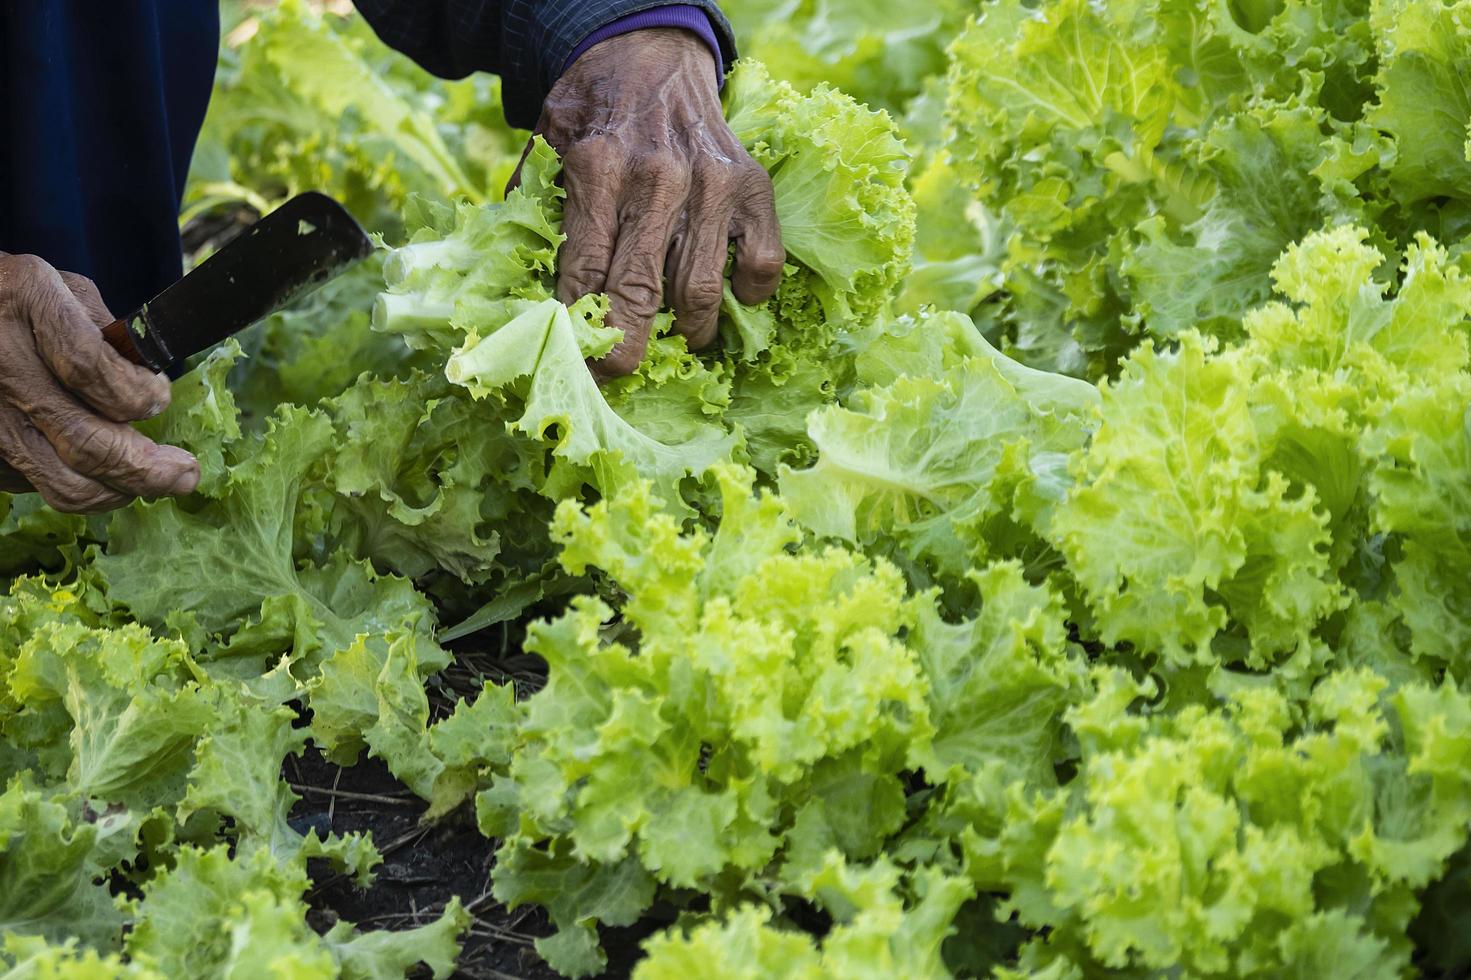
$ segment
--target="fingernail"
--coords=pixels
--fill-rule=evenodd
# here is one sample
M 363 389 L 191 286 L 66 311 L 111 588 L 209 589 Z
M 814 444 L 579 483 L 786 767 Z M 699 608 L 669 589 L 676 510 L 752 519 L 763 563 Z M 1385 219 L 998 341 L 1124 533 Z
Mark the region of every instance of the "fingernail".
M 187 495 L 195 490 L 201 478 L 200 469 L 196 457 L 186 451 L 173 446 L 161 446 L 161 451 L 168 459 L 170 464 L 176 471 L 176 476 L 171 486 L 170 494 L 177 496 Z
M 173 496 L 184 496 L 193 492 L 198 486 L 200 479 L 200 473 L 197 467 L 191 467 L 180 475 L 176 480 L 172 489 Z
M 161 400 L 155 400 L 143 418 L 147 419 L 151 419 L 156 417 L 162 413 L 167 405 Z

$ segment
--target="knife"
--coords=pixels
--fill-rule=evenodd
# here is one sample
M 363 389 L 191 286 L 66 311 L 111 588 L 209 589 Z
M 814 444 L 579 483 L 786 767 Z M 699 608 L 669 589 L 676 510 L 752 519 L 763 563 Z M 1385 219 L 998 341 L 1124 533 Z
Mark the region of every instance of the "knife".
M 173 378 L 180 377 L 186 358 L 209 348 L 280 309 L 373 252 L 374 246 L 361 227 L 339 203 L 320 193 L 308 192 L 295 197 L 256 223 L 133 314 L 110 324 L 102 331 L 107 342 L 126 359 Z

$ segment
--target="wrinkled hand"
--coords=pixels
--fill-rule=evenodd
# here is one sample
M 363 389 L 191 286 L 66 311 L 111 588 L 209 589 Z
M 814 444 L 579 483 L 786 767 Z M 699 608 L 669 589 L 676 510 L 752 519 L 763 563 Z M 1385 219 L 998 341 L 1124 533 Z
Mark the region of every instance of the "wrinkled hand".
M 124 423 L 154 416 L 167 407 L 170 391 L 167 379 L 127 362 L 105 343 L 99 329 L 113 321 L 93 283 L 83 277 L 58 272 L 38 257 L 0 253 L 0 461 L 0 490 L 15 492 L 37 491 L 49 505 L 64 512 L 93 513 L 114 509 L 135 498 L 188 494 L 198 485 L 199 471 L 194 457 L 180 449 L 155 444 Z
M 645 354 L 652 320 L 666 300 L 676 313 L 676 327 L 694 350 L 715 342 L 730 242 L 736 247 L 731 283 L 736 298 L 749 305 L 766 301 L 777 288 L 785 259 L 769 176 L 744 150 L 724 120 L 712 51 L 695 34 L 677 29 L 648 29 L 605 40 L 586 51 L 556 84 L 546 101 L 537 130 L 562 156 L 567 197 L 557 298 L 568 304 L 590 293 L 607 292 L 612 304 L 606 324 L 624 330 L 624 340 L 592 368 L 603 379 L 634 372 Z

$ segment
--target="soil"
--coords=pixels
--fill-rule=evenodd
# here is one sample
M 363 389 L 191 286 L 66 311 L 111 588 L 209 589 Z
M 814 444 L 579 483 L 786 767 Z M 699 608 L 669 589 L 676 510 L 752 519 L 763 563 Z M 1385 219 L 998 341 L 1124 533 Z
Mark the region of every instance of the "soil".
M 530 908 L 509 911 L 489 894 L 493 843 L 477 833 L 472 809 L 465 807 L 432 824 L 420 823 L 425 806 L 376 760 L 366 759 L 353 767 L 340 767 L 326 761 L 314 748 L 301 757 L 286 760 L 285 777 L 302 798 L 292 810 L 292 823 L 299 829 L 314 826 L 322 831 L 370 833 L 384 860 L 370 889 L 359 889 L 349 877 L 318 868 L 309 898 L 312 925 L 322 931 L 344 918 L 364 929 L 409 929 L 436 919 L 456 895 L 475 918 L 464 938 L 458 977 L 474 980 L 513 977 L 522 980 L 551 980 L 558 975 L 542 964 L 533 947 L 534 940 L 553 931 L 540 909 Z
M 343 919 L 365 929 L 409 929 L 439 918 L 451 898 L 458 897 L 473 917 L 454 977 L 463 980 L 555 980 L 560 976 L 545 965 L 534 949 L 534 941 L 555 931 L 539 906 L 509 910 L 491 895 L 490 876 L 496 842 L 479 834 L 471 803 L 430 824 L 421 820 L 426 806 L 378 761 L 365 756 L 354 766 L 342 767 L 328 761 L 313 747 L 300 757 L 287 758 L 282 775 L 301 798 L 291 810 L 291 821 L 299 831 L 368 832 L 384 857 L 372 887 L 363 889 L 325 865 L 313 867 L 314 887 L 308 895 L 311 925 L 322 931 Z M 434 717 L 448 715 L 457 699 L 474 696 L 485 682 L 512 683 L 523 699 L 542 687 L 546 671 L 540 659 L 520 652 L 517 627 L 502 627 L 493 638 L 485 634 L 452 644 L 457 650 L 455 662 L 429 683 Z M 667 915 L 628 928 L 603 930 L 603 945 L 610 959 L 604 978 L 628 978 L 639 957 L 641 940 L 669 923 Z M 430 977 L 427 968 L 413 977 Z

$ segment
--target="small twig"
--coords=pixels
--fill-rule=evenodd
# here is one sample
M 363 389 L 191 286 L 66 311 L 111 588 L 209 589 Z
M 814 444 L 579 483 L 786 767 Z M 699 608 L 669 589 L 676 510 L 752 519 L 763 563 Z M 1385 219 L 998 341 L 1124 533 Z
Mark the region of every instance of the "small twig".
M 528 947 L 533 946 L 535 941 L 534 937 L 508 931 L 491 925 L 477 918 L 468 930 L 474 935 Z
M 340 764 L 338 765 L 329 797 L 329 806 L 327 816 L 327 825 L 329 829 L 334 826 L 335 816 L 335 809 L 336 803 L 339 797 L 339 785 L 343 770 Z
M 477 977 L 491 978 L 491 980 L 524 980 L 524 978 L 505 973 L 493 967 L 486 965 L 475 964 L 474 967 Z
M 413 806 L 418 802 L 411 792 L 406 792 L 400 795 L 386 795 L 362 793 L 337 789 L 334 781 L 334 786 L 330 788 L 299 784 L 290 784 L 294 792 L 311 793 L 349 800 L 378 803 L 397 806 Z M 332 812 L 329 808 L 329 818 Z
M 469 902 L 464 906 L 466 911 L 473 914 L 484 903 L 493 899 L 492 889 L 487 889 L 481 895 Z
M 362 924 L 379 924 L 397 926 L 405 924 L 422 925 L 430 920 L 432 916 L 438 918 L 434 913 L 421 913 L 416 910 L 412 912 L 400 912 L 386 913 L 361 919 Z M 438 915 L 443 915 L 443 910 L 439 911 Z
M 427 836 L 433 829 L 432 825 L 426 825 L 410 831 L 393 840 L 380 849 L 380 855 L 385 856 L 395 852 L 408 844 L 415 843 Z
M 488 965 L 476 965 L 475 968 L 479 977 L 491 980 L 525 980 L 525 978 L 506 973 Z

